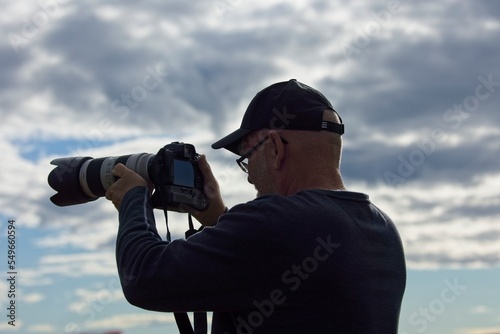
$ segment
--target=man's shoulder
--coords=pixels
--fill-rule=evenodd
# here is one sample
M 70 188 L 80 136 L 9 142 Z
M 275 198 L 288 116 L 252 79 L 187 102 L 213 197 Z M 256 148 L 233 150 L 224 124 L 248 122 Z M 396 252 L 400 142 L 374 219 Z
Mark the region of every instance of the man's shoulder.
M 304 190 L 289 196 L 273 195 L 267 195 L 259 197 L 247 203 L 248 204 L 263 205 L 261 206 L 277 204 L 282 205 L 286 203 L 312 205 L 317 204 L 321 204 L 321 202 L 330 202 L 341 201 L 345 202 L 370 203 L 369 195 L 363 193 L 344 190 L 334 190 L 312 189 Z
M 331 217 L 342 212 L 346 206 L 369 205 L 370 203 L 368 195 L 362 193 L 347 191 L 314 190 L 305 190 L 289 196 L 274 195 L 264 195 L 245 203 L 237 205 L 230 210 L 229 213 L 241 214 L 248 217 L 256 218 L 260 217 L 269 222 L 275 219 L 282 221 L 285 217 L 296 218 L 312 217 L 318 215 Z

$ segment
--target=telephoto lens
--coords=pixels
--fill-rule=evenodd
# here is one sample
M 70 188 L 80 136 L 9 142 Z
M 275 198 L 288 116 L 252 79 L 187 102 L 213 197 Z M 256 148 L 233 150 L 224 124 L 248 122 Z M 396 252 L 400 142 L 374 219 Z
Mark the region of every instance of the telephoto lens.
M 152 167 L 155 155 L 146 153 L 128 155 L 115 157 L 106 157 L 94 159 L 90 157 L 69 157 L 54 159 L 51 164 L 58 166 L 52 170 L 48 177 L 48 182 L 51 187 L 58 192 L 49 199 L 56 205 L 61 206 L 75 205 L 88 202 L 104 196 L 107 190 L 117 179 L 112 173 L 113 167 L 120 162 L 140 175 L 149 183 L 153 183 L 153 174 Z

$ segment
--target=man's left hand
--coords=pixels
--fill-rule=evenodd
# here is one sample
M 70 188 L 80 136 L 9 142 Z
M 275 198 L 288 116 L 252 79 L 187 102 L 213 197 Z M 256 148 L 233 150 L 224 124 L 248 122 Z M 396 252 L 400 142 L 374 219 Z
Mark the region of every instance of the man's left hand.
M 132 170 L 128 168 L 124 165 L 120 163 L 115 166 L 112 171 L 113 175 L 114 175 L 120 178 L 111 185 L 106 192 L 106 199 L 110 200 L 114 205 L 118 210 L 123 198 L 128 191 L 138 186 L 143 186 L 148 187 L 148 184 L 144 178 Z

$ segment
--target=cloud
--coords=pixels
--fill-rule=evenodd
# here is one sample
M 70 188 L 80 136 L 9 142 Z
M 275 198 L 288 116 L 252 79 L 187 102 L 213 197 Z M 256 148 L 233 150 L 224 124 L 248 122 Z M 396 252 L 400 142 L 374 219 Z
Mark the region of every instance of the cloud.
M 58 329 L 54 326 L 50 324 L 37 324 L 35 325 L 27 326 L 27 331 L 30 332 L 41 333 L 45 333 L 56 332 L 57 330 Z
M 472 328 L 461 330 L 458 332 L 461 334 L 500 334 L 500 328 L 496 327 L 483 327 L 479 328 Z
M 29 304 L 35 304 L 45 299 L 45 297 L 43 294 L 39 293 L 29 293 L 31 294 L 27 294 L 22 297 L 22 301 L 23 301 Z
M 492 313 L 492 311 L 490 307 L 483 305 L 479 305 L 477 306 L 476 306 L 472 309 L 471 309 L 470 313 L 473 314 L 485 314 Z
M 143 328 L 154 326 L 164 325 L 174 323 L 175 321 L 173 314 L 155 313 L 137 313 L 135 314 L 121 314 L 112 316 L 102 319 L 89 321 L 85 327 L 89 329 L 112 328 L 119 327 L 123 329 L 137 327 L 139 326 Z
M 80 299 L 67 305 L 69 310 L 78 314 L 88 314 L 91 312 L 100 312 L 109 304 L 113 302 L 125 300 L 121 289 L 119 285 L 113 286 L 111 285 L 104 289 L 91 290 L 80 288 L 75 291 L 76 297 Z
M 14 327 L 13 326 L 8 324 L 6 320 L 5 322 L 0 323 L 0 330 L 1 330 L 8 333 L 8 331 L 12 331 Z M 24 327 L 24 321 L 19 320 L 16 320 L 15 323 L 15 329 L 13 330 L 18 330 Z
M 73 278 L 97 276 L 110 276 L 116 278 L 116 265 L 113 252 L 101 252 L 77 253 L 46 255 L 42 255 L 36 267 L 29 267 L 23 268 L 22 277 L 22 282 L 23 286 L 41 286 L 54 284 L 59 278 Z
M 438 268 L 443 267 L 462 268 L 495 267 L 500 265 L 500 250 L 498 242 L 500 231 L 496 223 L 500 217 L 498 209 L 500 194 L 495 189 L 500 178 L 495 174 L 479 178 L 464 191 L 464 187 L 460 183 L 454 184 L 441 182 L 431 185 L 424 182 L 416 182 L 396 188 L 389 186 L 361 184 L 353 184 L 351 189 L 365 191 L 369 194 L 373 202 L 392 217 L 398 228 L 404 243 L 407 263 L 410 268 Z M 486 193 L 484 189 L 491 189 Z

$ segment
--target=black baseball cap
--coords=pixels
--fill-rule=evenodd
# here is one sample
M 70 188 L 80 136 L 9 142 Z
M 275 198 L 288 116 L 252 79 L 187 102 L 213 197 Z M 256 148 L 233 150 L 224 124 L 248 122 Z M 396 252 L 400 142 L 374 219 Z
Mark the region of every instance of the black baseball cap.
M 323 111 L 328 108 L 336 113 L 331 104 L 325 96 L 317 90 L 294 79 L 288 81 L 276 83 L 264 89 L 257 93 L 250 103 L 244 115 L 240 128 L 211 145 L 213 149 L 224 148 L 238 155 L 239 155 L 239 148 L 244 138 L 254 130 L 267 129 L 281 129 L 298 130 L 319 131 L 323 130 L 338 133 L 342 135 L 344 132 L 344 126 L 340 117 L 340 124 L 327 121 L 323 121 Z

